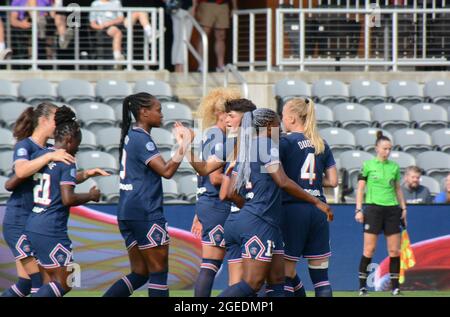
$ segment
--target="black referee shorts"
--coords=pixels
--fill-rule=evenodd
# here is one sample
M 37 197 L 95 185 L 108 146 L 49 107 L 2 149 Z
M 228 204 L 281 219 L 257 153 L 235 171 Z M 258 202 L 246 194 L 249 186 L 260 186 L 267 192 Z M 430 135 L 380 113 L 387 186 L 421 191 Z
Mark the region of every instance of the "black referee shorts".
M 383 230 L 385 237 L 393 234 L 397 234 L 401 232 L 401 219 L 402 211 L 399 206 L 387 206 L 371 205 L 367 205 L 364 209 L 364 233 L 380 234 Z

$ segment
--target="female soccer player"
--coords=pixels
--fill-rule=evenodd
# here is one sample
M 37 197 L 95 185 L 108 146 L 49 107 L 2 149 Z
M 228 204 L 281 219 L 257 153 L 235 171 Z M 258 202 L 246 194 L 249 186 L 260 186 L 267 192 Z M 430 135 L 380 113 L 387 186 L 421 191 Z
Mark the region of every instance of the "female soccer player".
M 378 235 L 383 231 L 386 238 L 388 253 L 390 257 L 390 278 L 392 286 L 392 295 L 396 296 L 400 295 L 399 284 L 400 261 L 401 223 L 403 220 L 405 227 L 407 212 L 406 205 L 400 185 L 400 169 L 398 164 L 388 159 L 392 148 L 392 144 L 389 138 L 384 136 L 380 130 L 377 134 L 376 145 L 376 150 L 377 156 L 373 159 L 364 162 L 359 178 L 356 202 L 355 218 L 357 222 L 364 224 L 364 248 L 359 268 L 360 296 L 364 296 L 368 294 L 366 284 L 368 273 L 368 268 L 376 248 Z M 363 197 L 367 186 L 365 201 L 366 206 L 363 213 L 362 207 Z
M 161 103 L 153 96 L 146 93 L 138 93 L 125 98 L 123 105 L 123 120 L 121 142 L 120 198 L 118 208 L 118 216 L 119 228 L 127 248 L 131 266 L 131 273 L 119 280 L 106 291 L 104 297 L 124 297 L 129 296 L 148 281 L 148 296 L 153 297 L 169 297 L 169 290 L 167 284 L 169 243 L 168 226 L 163 213 L 163 197 L 161 177 L 170 178 L 174 175 L 182 160 L 187 146 L 180 146 L 169 161 L 165 162 L 161 156 L 150 134 L 152 128 L 161 126 L 163 116 L 161 112 Z M 131 128 L 131 113 L 136 121 L 136 125 Z
M 72 263 L 72 243 L 67 233 L 67 226 L 70 207 L 83 204 L 92 201 L 99 201 L 100 192 L 96 187 L 92 187 L 88 193 L 82 194 L 75 194 L 74 190 L 76 183 L 76 163 L 67 164 L 60 162 L 51 162 L 39 170 L 33 177 L 33 190 L 34 206 L 26 224 L 26 234 L 34 254 L 50 278 L 50 282 L 41 287 L 34 296 L 39 297 L 62 297 L 71 290 L 71 286 L 68 282 L 68 277 L 72 271 L 67 269 Z M 56 111 L 55 116 L 56 127 L 55 132 L 55 144 L 54 148 L 43 149 L 35 153 L 32 157 L 40 157 L 58 149 L 64 149 L 70 154 L 74 156 L 78 150 L 81 139 L 81 130 L 74 113 L 69 107 L 63 106 Z
M 307 99 L 294 99 L 287 102 L 284 106 L 282 116 L 285 129 L 288 134 L 280 139 L 280 158 L 287 175 L 307 192 L 324 202 L 326 202 L 322 187 L 336 187 L 338 181 L 334 158 L 329 147 L 319 135 L 316 123 L 314 103 Z M 308 260 L 309 272 L 317 297 L 332 297 L 332 292 L 328 277 L 328 264 L 331 253 L 330 248 L 329 226 L 326 215 L 319 210 L 313 205 L 300 201 L 283 191 L 282 196 L 282 203 L 284 218 L 282 229 L 285 246 L 285 263 L 286 283 L 285 288 L 288 296 L 305 296 L 306 294 L 296 271 L 296 266 L 301 256 Z
M 287 177 L 279 160 L 278 150 L 271 138 L 272 128 L 279 128 L 279 120 L 277 114 L 269 109 L 258 109 L 243 116 L 239 141 L 238 159 L 230 184 L 227 197 L 234 200 L 238 207 L 244 206 L 233 218 L 229 218 L 225 226 L 225 238 L 227 246 L 227 250 L 231 255 L 240 253 L 243 260 L 243 276 L 240 282 L 225 289 L 219 296 L 226 297 L 242 297 L 253 296 L 261 287 L 265 280 L 270 278 L 270 271 L 273 254 L 283 254 L 283 240 L 280 228 L 281 220 L 281 188 L 297 198 L 312 203 L 332 218 L 331 210 L 328 205 L 304 191 L 294 182 Z M 268 281 L 273 286 L 280 286 L 272 289 L 279 297 L 284 295 L 284 280 L 280 281 Z M 251 130 L 256 129 L 256 134 Z

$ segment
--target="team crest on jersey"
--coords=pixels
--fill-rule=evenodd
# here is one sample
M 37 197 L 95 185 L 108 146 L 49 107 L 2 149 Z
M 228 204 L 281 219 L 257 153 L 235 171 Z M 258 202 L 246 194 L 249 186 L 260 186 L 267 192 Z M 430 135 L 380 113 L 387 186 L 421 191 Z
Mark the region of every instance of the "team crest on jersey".
M 258 252 L 259 251 L 257 247 L 251 247 L 250 250 L 250 254 L 253 256 L 255 256 Z
M 271 148 L 270 152 L 272 157 L 278 158 L 279 156 L 279 152 L 278 148 Z
M 146 149 L 149 151 L 154 151 L 155 149 L 156 148 L 154 143 L 152 142 L 148 142 L 146 145 Z
M 370 229 L 370 225 L 369 224 L 365 224 L 365 228 L 364 226 L 365 230 L 369 230 Z
M 71 177 L 76 178 L 76 169 L 71 169 L 70 172 Z
M 51 171 L 56 165 L 56 163 L 55 162 L 50 162 L 48 165 L 48 167 Z
M 28 153 L 27 149 L 23 148 L 19 148 L 17 151 L 17 156 L 27 156 L 28 154 Z

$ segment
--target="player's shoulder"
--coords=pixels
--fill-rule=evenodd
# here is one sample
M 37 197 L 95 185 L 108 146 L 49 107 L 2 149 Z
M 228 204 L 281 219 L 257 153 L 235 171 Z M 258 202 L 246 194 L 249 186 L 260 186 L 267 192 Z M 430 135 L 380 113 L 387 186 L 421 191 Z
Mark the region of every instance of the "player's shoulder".
M 46 154 L 50 152 L 52 152 L 55 150 L 52 148 L 42 148 L 40 149 L 39 149 L 33 153 L 31 155 L 31 159 L 34 159 Z

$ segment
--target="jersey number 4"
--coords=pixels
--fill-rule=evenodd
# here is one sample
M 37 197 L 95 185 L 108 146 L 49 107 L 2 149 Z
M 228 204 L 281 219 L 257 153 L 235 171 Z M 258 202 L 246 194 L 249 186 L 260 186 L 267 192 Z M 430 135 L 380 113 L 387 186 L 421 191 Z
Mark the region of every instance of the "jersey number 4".
M 315 169 L 315 156 L 313 153 L 309 153 L 301 169 L 301 177 L 299 177 L 303 180 L 309 180 L 309 184 L 313 186 L 313 182 L 316 178 L 316 174 L 314 173 Z
M 34 186 L 33 191 L 34 201 L 36 204 L 45 205 L 50 205 L 51 201 L 50 196 L 50 189 L 51 179 L 49 174 L 36 173 L 33 177 L 34 182 L 35 181 L 39 181 L 39 183 Z

